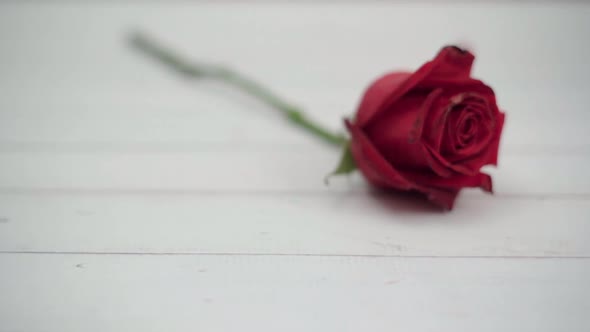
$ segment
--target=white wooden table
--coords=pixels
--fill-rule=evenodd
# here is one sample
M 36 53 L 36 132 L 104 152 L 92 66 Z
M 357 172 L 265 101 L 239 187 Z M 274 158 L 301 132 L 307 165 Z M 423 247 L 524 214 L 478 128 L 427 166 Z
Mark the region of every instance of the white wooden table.
M 9 2 L 0 4 L 0 331 L 494 331 L 590 331 L 590 18 L 589 4 L 388 4 L 383 2 L 306 4 L 150 2 L 144 3 Z M 444 43 L 469 43 L 478 55 L 475 73 L 495 88 L 507 118 L 498 170 L 493 170 L 496 196 L 466 190 L 451 213 L 442 213 L 412 199 L 371 194 L 360 177 L 334 180 L 328 188 L 321 181 L 336 163 L 339 154 L 290 127 L 272 110 L 245 96 L 213 82 L 187 82 L 131 50 L 125 42 L 126 33 L 139 27 L 189 57 L 229 64 L 273 86 L 281 94 L 305 107 L 315 118 L 337 130 L 343 116 L 352 113 L 365 86 L 377 76 L 398 67 L 415 68 L 433 56 Z

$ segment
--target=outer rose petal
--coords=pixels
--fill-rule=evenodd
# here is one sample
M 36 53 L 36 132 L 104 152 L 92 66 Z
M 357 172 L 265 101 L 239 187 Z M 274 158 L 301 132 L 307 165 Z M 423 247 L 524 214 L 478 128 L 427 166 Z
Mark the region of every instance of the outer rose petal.
M 425 150 L 430 154 L 428 154 L 432 169 L 436 171 L 439 174 L 444 177 L 449 177 L 455 172 L 459 174 L 473 175 L 477 174 L 480 170 L 473 170 L 463 165 L 459 164 L 453 164 L 449 162 L 436 151 L 431 148 L 427 145 L 425 145 Z
M 438 89 L 429 93 L 428 95 L 419 93 L 407 95 L 396 103 L 392 107 L 388 112 L 384 112 L 379 115 L 379 118 L 369 124 L 363 131 L 372 143 L 389 162 L 395 167 L 402 169 L 411 169 L 418 168 L 427 169 L 429 165 L 426 158 L 424 148 L 419 140 L 421 136 L 424 120 L 428 114 L 433 102 L 442 91 Z
M 475 79 L 471 78 L 452 78 L 428 78 L 424 80 L 419 84 L 418 88 L 443 88 L 447 94 L 453 95 L 458 93 L 465 92 L 473 92 L 481 94 L 487 96 L 494 96 L 494 92 L 492 88 L 488 86 L 480 80 Z
M 465 187 L 480 187 L 483 191 L 491 193 L 493 192 L 493 185 L 491 177 L 487 174 L 483 173 L 479 173 L 471 176 L 465 175 L 457 175 L 450 178 L 443 178 L 432 175 L 431 176 L 420 173 L 404 173 L 405 177 L 417 183 L 426 185 L 441 189 L 450 190 L 459 190 Z
M 500 141 L 504 123 L 505 117 L 504 113 L 499 112 L 497 117 L 496 136 L 497 138 L 493 141 L 488 149 L 488 158 L 486 164 L 497 165 L 498 153 Z
M 411 190 L 415 190 L 426 195 L 428 199 L 437 205 L 447 209 L 452 209 L 455 200 L 460 190 L 461 189 L 449 189 L 429 187 L 414 183 L 410 181 L 405 177 L 388 162 L 373 145 L 359 127 L 349 121 L 344 121 L 351 134 L 351 151 L 358 167 L 368 181 L 377 187 L 401 190 L 406 191 Z
M 455 46 L 447 46 L 442 49 L 432 61 L 433 66 L 429 75 L 428 76 L 429 79 L 447 79 L 451 78 L 454 79 L 469 78 L 473 62 L 475 57 L 469 51 L 461 49 Z
M 468 79 L 470 74 L 474 56 L 470 53 L 451 46 L 442 49 L 432 61 L 426 63 L 415 72 L 411 74 L 404 72 L 397 72 L 383 76 L 371 85 L 367 90 L 359 107 L 355 123 L 362 128 L 366 126 L 377 114 L 387 108 L 398 100 L 398 99 L 427 78 L 435 80 L 442 79 Z
M 408 190 L 413 188 L 413 184 L 403 177 L 381 154 L 373 145 L 359 127 L 353 124 L 349 121 L 344 121 L 352 136 L 351 143 L 351 151 L 358 167 L 369 181 L 380 187 L 394 188 L 404 190 Z
M 356 116 L 356 123 L 363 126 L 380 110 L 386 99 L 388 99 L 392 93 L 398 89 L 399 85 L 405 82 L 412 74 L 405 72 L 394 72 L 379 78 L 368 88 L 363 97 Z

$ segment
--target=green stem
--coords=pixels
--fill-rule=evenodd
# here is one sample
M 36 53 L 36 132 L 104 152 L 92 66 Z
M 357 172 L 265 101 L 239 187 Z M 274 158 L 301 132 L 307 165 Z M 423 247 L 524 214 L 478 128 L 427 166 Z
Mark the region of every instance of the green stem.
M 346 142 L 346 137 L 333 133 L 307 118 L 303 112 L 298 108 L 284 101 L 268 89 L 256 82 L 243 76 L 237 72 L 225 67 L 206 64 L 202 64 L 185 61 L 170 51 L 158 45 L 143 35 L 136 33 L 130 39 L 131 44 L 139 50 L 171 68 L 180 74 L 192 79 L 199 78 L 205 78 L 216 79 L 232 85 L 259 99 L 268 105 L 282 112 L 290 122 L 296 125 L 328 143 L 339 146 L 343 146 Z

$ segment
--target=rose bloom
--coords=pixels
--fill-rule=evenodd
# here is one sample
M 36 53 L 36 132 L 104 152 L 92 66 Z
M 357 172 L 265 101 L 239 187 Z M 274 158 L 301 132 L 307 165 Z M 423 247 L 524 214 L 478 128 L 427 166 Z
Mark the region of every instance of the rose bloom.
M 434 203 L 447 209 L 451 209 L 460 190 L 465 187 L 478 187 L 487 192 L 492 192 L 492 178 L 479 170 L 485 165 L 497 165 L 498 148 L 504 122 L 504 115 L 498 108 L 493 90 L 482 82 L 470 77 L 474 55 L 453 45 L 442 49 L 432 61 L 426 63 L 413 73 L 407 72 L 393 72 L 378 79 L 366 90 L 354 119 L 345 123 L 351 134 L 351 152 L 357 166 L 370 183 L 381 188 L 420 192 Z

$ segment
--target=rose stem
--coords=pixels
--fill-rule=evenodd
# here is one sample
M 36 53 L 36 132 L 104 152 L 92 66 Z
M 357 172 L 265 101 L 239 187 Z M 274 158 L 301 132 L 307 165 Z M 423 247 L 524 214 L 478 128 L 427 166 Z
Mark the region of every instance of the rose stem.
M 171 68 L 180 74 L 192 79 L 199 79 L 203 78 L 216 79 L 230 84 L 259 99 L 274 108 L 282 112 L 290 122 L 330 144 L 341 146 L 346 143 L 346 137 L 333 133 L 307 118 L 303 112 L 298 108 L 284 101 L 269 90 L 256 82 L 228 68 L 221 66 L 194 63 L 186 61 L 165 48 L 160 46 L 145 36 L 139 33 L 134 33 L 130 39 L 131 44 L 139 50 Z

